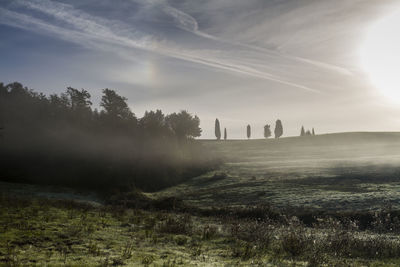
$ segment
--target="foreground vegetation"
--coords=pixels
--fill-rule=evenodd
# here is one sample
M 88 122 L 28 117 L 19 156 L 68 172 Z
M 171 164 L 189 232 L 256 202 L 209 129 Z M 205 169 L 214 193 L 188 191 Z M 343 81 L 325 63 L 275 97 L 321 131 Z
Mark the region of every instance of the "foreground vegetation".
M 385 211 L 374 214 L 369 229 L 361 227 L 360 222 L 345 216 L 340 219 L 330 216 L 320 216 L 315 223 L 307 225 L 298 217 L 276 211 L 270 207 L 262 206 L 237 209 L 208 211 L 178 207 L 174 211 L 172 206 L 164 205 L 163 210 L 153 203 L 151 209 L 144 210 L 117 205 L 94 206 L 73 201 L 32 198 L 17 198 L 3 194 L 0 198 L 0 265 L 11 266 L 27 265 L 112 266 L 124 265 L 133 266 L 264 266 L 343 266 L 347 265 L 360 266 L 398 266 L 400 262 L 400 238 L 392 233 L 400 232 L 399 215 L 392 215 Z

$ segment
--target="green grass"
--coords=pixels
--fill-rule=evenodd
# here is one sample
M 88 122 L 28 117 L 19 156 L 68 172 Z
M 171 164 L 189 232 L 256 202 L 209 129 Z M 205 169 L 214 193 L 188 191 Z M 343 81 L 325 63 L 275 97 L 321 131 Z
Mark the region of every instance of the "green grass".
M 72 201 L 43 199 L 35 197 L 23 198 L 18 198 L 2 195 L 0 199 L 0 266 L 57 266 L 61 265 L 72 266 L 196 266 L 247 266 L 272 262 L 279 264 L 293 263 L 303 265 L 301 261 L 293 261 L 277 255 L 272 256 L 263 249 L 258 249 L 248 242 L 231 234 L 231 223 L 238 225 L 238 222 L 222 222 L 218 218 L 204 217 L 197 217 L 186 214 L 167 212 L 148 211 L 111 206 L 93 206 Z
M 136 191 L 115 196 L 107 202 L 114 205 L 109 206 L 96 195 L 78 193 L 68 189 L 0 183 L 0 266 L 60 266 L 249 266 L 400 266 L 400 208 L 400 133 L 350 133 L 302 138 L 288 138 L 277 140 L 221 141 L 201 141 L 207 150 L 225 159 L 225 163 L 219 169 L 181 184 L 156 193 L 142 195 Z
M 94 207 L 74 202 L 8 198 L 3 196 L 0 203 L 0 264 L 11 265 L 57 265 L 64 264 L 74 266 L 106 266 L 127 264 L 133 266 L 141 265 L 168 266 L 195 264 L 205 265 L 222 259 L 218 252 L 222 250 L 223 246 L 217 246 L 217 242 L 203 242 L 201 236 L 201 225 L 191 225 L 179 235 L 181 215 L 169 214 L 139 210 L 124 209 L 115 207 Z M 189 222 L 183 221 L 184 226 Z M 189 215 L 188 220 L 193 220 Z M 204 254 L 208 256 L 203 259 Z
M 320 266 L 341 266 L 345 265 L 360 266 L 398 266 L 400 262 L 400 239 L 396 236 L 386 233 L 363 231 L 330 218 L 325 218 L 311 228 L 304 225 L 295 217 L 291 218 L 281 214 L 278 221 L 270 220 L 266 217 L 255 219 L 232 216 L 195 216 L 185 213 L 149 211 L 111 206 L 93 206 L 76 202 L 33 198 L 17 198 L 4 195 L 0 199 L 0 266 L 118 266 L 122 265 L 131 266 Z M 248 210 L 249 214 L 257 210 Z

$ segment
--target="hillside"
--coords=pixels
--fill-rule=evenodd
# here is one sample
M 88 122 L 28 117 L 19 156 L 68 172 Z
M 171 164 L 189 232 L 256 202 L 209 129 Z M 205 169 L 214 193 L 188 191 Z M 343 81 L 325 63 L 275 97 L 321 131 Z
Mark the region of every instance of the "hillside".
M 158 195 L 178 196 L 188 203 L 202 207 L 219 206 L 236 206 L 266 203 L 281 207 L 302 207 L 320 210 L 354 210 L 377 209 L 385 203 L 390 203 L 396 206 L 400 197 L 400 162 L 400 133 L 369 133 L 355 132 L 320 135 L 311 137 L 294 137 L 264 140 L 201 141 L 206 149 L 224 158 L 225 163 L 216 171 L 196 178 L 178 186 L 162 191 Z
M 0 264 L 10 265 L 127 266 L 398 266 L 400 247 L 400 214 L 399 210 L 400 190 L 400 133 L 344 133 L 302 138 L 283 138 L 279 140 L 217 141 L 199 141 L 209 152 L 225 159 L 225 163 L 216 170 L 160 192 L 147 194 L 155 199 L 153 208 L 143 209 L 134 206 L 138 196 L 133 191 L 120 197 L 125 201 L 107 205 L 94 195 L 89 195 L 66 188 L 0 183 L 0 231 L 4 237 L 0 242 Z

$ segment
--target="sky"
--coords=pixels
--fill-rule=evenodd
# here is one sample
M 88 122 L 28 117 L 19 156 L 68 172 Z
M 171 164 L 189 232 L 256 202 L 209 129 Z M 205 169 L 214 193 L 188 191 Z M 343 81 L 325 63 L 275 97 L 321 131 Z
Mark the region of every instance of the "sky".
M 299 135 L 302 124 L 307 129 L 315 128 L 316 134 L 349 131 L 400 131 L 400 104 L 383 95 L 361 63 L 360 54 L 368 34 L 375 24 L 400 6 L 400 0 L 245 0 L 205 0 L 199 1 L 165 0 L 0 0 L 0 82 L 6 83 L 18 81 L 30 88 L 47 94 L 64 92 L 67 86 L 89 90 L 94 103 L 99 103 L 102 89 L 109 88 L 128 98 L 129 107 L 140 118 L 146 110 L 162 109 L 165 114 L 185 110 L 200 117 L 203 138 L 214 138 L 214 120 L 218 117 L 222 128 L 227 128 L 229 138 L 246 138 L 246 124 L 252 125 L 252 138 L 262 138 L 265 123 L 274 126 L 277 119 L 283 120 L 284 136 Z

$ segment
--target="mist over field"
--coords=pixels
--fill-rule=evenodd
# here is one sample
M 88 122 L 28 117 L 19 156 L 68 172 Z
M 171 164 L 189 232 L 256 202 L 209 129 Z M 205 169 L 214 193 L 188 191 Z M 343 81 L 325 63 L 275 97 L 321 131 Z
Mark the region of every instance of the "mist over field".
M 400 266 L 400 260 L 400 60 L 398 26 L 400 22 L 400 1 L 347 0 L 208 0 L 202 1 L 162 0 L 0 0 L 0 266 L 345 266 Z

